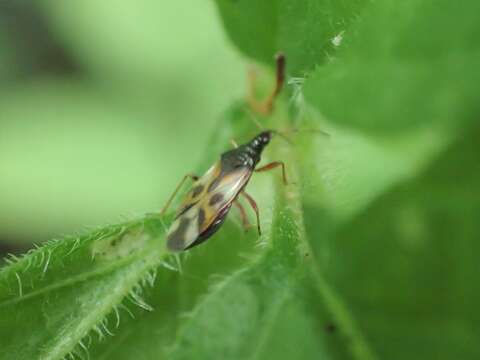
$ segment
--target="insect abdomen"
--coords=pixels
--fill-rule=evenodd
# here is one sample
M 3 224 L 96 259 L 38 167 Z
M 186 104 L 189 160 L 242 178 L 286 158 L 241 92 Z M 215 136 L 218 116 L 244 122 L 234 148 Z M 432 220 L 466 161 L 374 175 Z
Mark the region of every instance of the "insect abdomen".
M 167 248 L 171 251 L 176 252 L 186 250 L 203 242 L 215 233 L 220 227 L 224 221 L 231 207 L 231 203 L 227 203 L 218 213 L 211 223 L 203 232 L 199 233 L 199 230 L 204 226 L 205 214 L 203 209 L 199 207 L 198 212 L 194 213 L 195 208 L 189 209 L 176 219 L 176 225 L 173 225 L 167 236 Z
M 216 231 L 218 231 L 221 226 L 225 220 L 229 210 L 230 210 L 231 206 L 231 204 L 230 204 L 224 208 L 215 219 L 210 226 L 205 229 L 192 244 L 186 247 L 185 250 L 189 249 L 202 243 L 212 236 Z

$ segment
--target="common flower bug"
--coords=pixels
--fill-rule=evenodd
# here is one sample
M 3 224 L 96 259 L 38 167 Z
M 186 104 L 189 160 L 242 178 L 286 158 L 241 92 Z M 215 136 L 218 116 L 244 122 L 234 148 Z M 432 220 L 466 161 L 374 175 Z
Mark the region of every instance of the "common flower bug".
M 283 182 L 287 184 L 286 172 L 284 163 L 280 161 L 275 161 L 258 168 L 257 165 L 260 161 L 262 152 L 274 135 L 279 133 L 273 130 L 264 130 L 247 143 L 238 146 L 234 142 L 235 148 L 222 154 L 219 160 L 201 177 L 190 174 L 185 176 L 161 211 L 163 215 L 176 194 L 184 182 L 189 178 L 194 180 L 193 186 L 178 209 L 173 223 L 167 233 L 167 248 L 174 252 L 184 251 L 202 243 L 210 237 L 220 228 L 233 204 L 239 208 L 244 224 L 248 223 L 245 210 L 238 200 L 239 195 L 243 195 L 256 213 L 258 233 L 261 233 L 258 207 L 254 199 L 245 192 L 245 188 L 254 172 L 267 171 L 278 167 L 282 169 Z M 257 112 L 268 113 L 272 110 L 275 97 L 279 94 L 284 80 L 285 57 L 280 53 L 276 58 L 277 67 L 276 76 L 276 85 L 271 95 L 262 103 L 255 103 L 253 98 L 249 99 L 250 104 Z

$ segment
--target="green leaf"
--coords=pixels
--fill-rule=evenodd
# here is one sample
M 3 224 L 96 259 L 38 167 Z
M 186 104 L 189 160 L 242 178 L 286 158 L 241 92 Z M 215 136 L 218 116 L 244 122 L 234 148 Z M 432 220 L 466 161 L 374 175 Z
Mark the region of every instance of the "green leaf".
M 141 360 L 169 358 L 166 355 L 171 343 L 175 340 L 177 326 L 184 320 L 183 313 L 190 311 L 199 298 L 207 293 L 212 283 L 216 283 L 220 277 L 226 276 L 240 267 L 244 264 L 245 258 L 238 255 L 251 252 L 256 233 L 245 234 L 242 228 L 232 220 L 233 213 L 215 237 L 201 246 L 191 250 L 191 256 L 182 256 L 181 264 L 182 272 L 167 271 L 160 269 L 153 287 L 145 289 L 144 298 L 154 311 L 143 311 L 138 307 L 130 309 L 134 317 L 126 315 L 121 316 L 121 324 L 118 329 L 113 329 L 114 336 L 92 343 L 89 348 L 90 358 L 95 359 L 115 359 L 126 360 L 134 358 Z M 111 323 L 117 320 L 112 316 Z
M 461 6 L 449 1 L 422 1 L 408 0 L 401 3 L 394 1 L 373 2 L 365 9 L 361 18 L 351 30 L 345 32 L 344 41 L 334 60 L 328 65 L 317 68 L 305 85 L 306 100 L 314 105 L 332 122 L 361 129 L 373 133 L 396 133 L 410 129 L 422 130 L 429 126 L 440 127 L 455 132 L 464 125 L 475 122 L 480 108 L 477 98 L 480 88 L 480 72 L 474 71 L 480 58 L 480 49 L 478 39 L 480 31 L 477 15 L 480 10 L 479 2 L 466 0 Z
M 113 355 L 127 357 L 136 352 L 138 341 L 148 343 L 150 351 L 144 353 L 146 359 L 166 351 L 160 346 L 173 339 L 165 335 L 160 338 L 142 336 L 150 333 L 153 326 L 163 329 L 161 334 L 174 335 L 172 331 L 179 312 L 191 309 L 198 296 L 206 291 L 208 283 L 195 281 L 200 277 L 230 272 L 245 261 L 236 254 L 251 250 L 253 231 L 248 238 L 243 236 L 239 226 L 228 223 L 223 226 L 224 233 L 216 238 L 219 242 L 223 236 L 222 246 L 209 249 L 216 242 L 210 242 L 198 249 L 191 250 L 190 254 L 201 253 L 200 264 L 191 260 L 183 262 L 182 278 L 174 277 L 174 283 L 164 268 L 156 283 L 157 291 L 144 291 L 145 284 L 153 284 L 157 267 L 162 264 L 169 268 L 179 265 L 170 259 L 167 261 L 164 245 L 165 224 L 155 216 L 109 227 L 87 235 L 53 241 L 19 259 L 14 257 L 0 273 L 0 333 L 2 350 L 0 358 L 17 359 L 31 358 L 50 359 L 60 359 L 69 354 L 80 357 L 90 354 L 105 358 Z M 232 129 L 227 122 L 221 122 L 199 170 L 205 170 L 228 145 L 228 139 L 232 138 Z M 243 121 L 234 126 L 238 134 L 252 127 L 251 122 Z M 98 341 L 112 334 L 119 334 L 112 342 Z M 151 310 L 152 306 L 160 310 L 151 315 L 145 315 L 145 310 Z M 142 323 L 129 319 L 129 314 L 143 319 Z M 268 198 L 268 188 L 260 198 Z M 117 339 L 123 343 L 122 347 L 115 346 Z M 22 346 L 26 338 L 30 340 L 27 346 Z M 235 106 L 231 114 L 239 114 Z M 120 323 L 124 324 L 121 330 L 117 329 Z M 134 310 L 135 305 L 142 311 Z
M 267 1 L 243 0 L 216 0 L 217 5 L 227 33 L 238 48 L 249 56 L 270 66 L 275 53 L 281 51 L 286 54 L 288 61 L 288 71 L 295 76 L 302 76 L 316 65 L 325 61 L 334 50 L 334 37 L 343 33 L 357 17 L 366 3 L 366 0 L 344 1 L 316 0 L 294 1 L 283 0 Z
M 151 308 L 144 302 L 141 294 L 144 286 L 153 280 L 154 272 L 166 253 L 162 244 L 164 229 L 160 220 L 152 218 L 109 227 L 91 234 L 67 239 L 52 241 L 18 259 L 12 257 L 10 265 L 3 268 L 0 273 L 0 330 L 1 346 L 0 359 L 60 359 L 75 351 L 83 352 L 91 331 L 102 337 L 109 333 L 116 323 L 106 323 L 105 318 L 110 312 L 119 317 L 125 306 L 139 306 L 147 310 Z M 129 298 L 130 305 L 122 305 L 123 298 Z
M 328 136 L 323 135 L 299 134 L 296 143 L 295 149 L 302 173 L 304 197 L 302 201 L 305 207 L 321 205 L 329 216 L 327 227 L 339 224 L 356 215 L 383 193 L 398 183 L 415 176 L 453 141 L 453 134 L 433 128 L 415 132 L 401 134 L 387 139 L 366 134 L 354 129 L 337 126 L 328 122 L 310 106 L 306 105 L 302 107 L 304 114 L 300 127 L 307 129 L 321 129 L 327 132 Z
M 322 238 L 313 243 L 317 253 L 322 252 L 329 260 L 322 263 L 329 282 L 334 284 L 359 323 L 360 329 L 380 358 L 385 359 L 477 359 L 480 355 L 478 341 L 480 313 L 477 308 L 480 297 L 480 287 L 476 278 L 478 274 L 478 259 L 480 230 L 478 226 L 480 169 L 478 163 L 480 129 L 478 125 L 469 135 L 457 142 L 439 155 L 433 163 L 413 179 L 399 184 L 381 196 L 357 216 L 341 226 L 325 230 L 325 211 L 319 207 L 306 209 L 307 219 L 307 233 Z
M 60 359 L 67 355 L 100 359 L 198 359 L 217 357 L 232 359 L 376 359 L 477 359 L 480 354 L 476 343 L 480 321 L 478 307 L 480 289 L 476 282 L 479 199 L 476 188 L 480 178 L 477 163 L 479 129 L 472 126 L 474 81 L 461 77 L 458 96 L 452 96 L 446 83 L 429 74 L 443 69 L 452 84 L 457 70 L 452 64 L 473 64 L 475 54 L 468 51 L 473 40 L 473 15 L 465 11 L 465 23 L 451 32 L 463 36 L 447 55 L 443 42 L 418 40 L 412 34 L 429 21 L 437 28 L 446 9 L 453 12 L 444 16 L 446 25 L 464 11 L 453 9 L 454 5 L 406 2 L 393 7 L 392 3 L 368 3 L 365 11 L 360 1 L 356 5 L 274 2 L 269 10 L 265 5 L 240 0 L 234 3 L 217 3 L 233 39 L 254 58 L 269 62 L 279 43 L 287 51 L 295 76 L 323 62 L 332 48 L 331 37 L 342 33 L 346 41 L 329 66 L 319 67 L 306 82 L 306 105 L 287 113 L 283 98 L 271 119 L 260 119 L 265 127 L 281 130 L 294 118 L 303 129 L 325 124 L 329 138 L 303 133 L 293 139 L 293 146 L 276 137 L 265 152 L 265 159 L 285 161 L 292 184 L 283 187 L 278 174 L 254 176 L 248 186 L 260 207 L 263 233 L 259 241 L 255 231 L 245 236 L 235 214 L 210 241 L 182 255 L 180 263 L 164 263 L 168 258 L 163 246 L 165 228 L 160 218 L 151 217 L 108 228 L 89 235 L 49 243 L 0 271 L 0 359 Z M 242 143 L 258 132 L 241 104 L 231 107 L 214 134 L 197 170 L 204 171 L 227 147 L 230 137 Z M 365 71 L 371 57 L 371 65 L 382 75 L 399 64 L 402 76 L 413 81 L 401 88 L 392 88 L 400 101 L 367 102 L 369 73 Z M 368 114 L 399 113 L 409 104 L 412 118 L 395 128 L 409 131 L 381 136 L 364 121 L 348 121 L 358 107 L 361 120 Z M 412 99 L 416 89 L 430 89 L 435 98 L 425 109 Z M 335 82 L 344 74 L 363 80 L 350 83 L 362 91 L 349 93 L 347 84 Z M 181 265 L 182 273 L 161 268 L 155 281 L 154 272 L 161 265 Z M 329 68 L 333 74 L 323 89 L 321 74 Z M 430 118 L 443 110 L 449 113 L 436 125 Z M 121 311 L 130 299 L 135 305 L 129 310 L 135 318 Z M 299 98 L 288 99 L 288 104 L 301 104 L 301 91 L 295 92 Z M 321 113 L 304 118 L 313 104 Z M 242 31 L 252 31 L 259 36 L 248 39 Z M 438 62 L 431 63 L 432 54 L 438 53 Z M 330 27 L 321 31 L 322 18 Z M 454 40 L 442 29 L 443 39 Z M 456 114 L 460 121 L 444 120 Z M 412 43 L 419 51 L 406 51 Z M 149 290 L 144 285 L 150 281 L 155 286 Z M 348 115 L 342 123 L 338 113 Z M 385 83 L 381 96 L 388 96 Z M 351 20 L 361 13 L 358 23 Z
M 66 49 L 84 66 L 95 75 L 95 81 L 113 82 L 110 89 L 111 94 L 120 93 L 124 102 L 139 102 L 143 105 L 158 106 L 159 95 L 166 91 L 173 106 L 177 105 L 176 101 L 188 101 L 189 96 L 200 97 L 206 103 L 199 103 L 197 110 L 203 110 L 202 105 L 209 105 L 213 98 L 217 106 L 222 103 L 223 98 L 239 89 L 231 84 L 241 84 L 243 74 L 229 71 L 231 65 L 241 66 L 241 62 L 226 45 L 221 29 L 221 24 L 216 20 L 215 7 L 212 2 L 198 3 L 159 2 L 154 0 L 144 0 L 141 4 L 135 3 L 118 4 L 113 1 L 99 2 L 92 0 L 87 0 L 70 4 L 47 0 L 37 6 L 43 11 L 52 31 Z M 177 91 L 177 86 L 192 86 L 191 91 L 183 91 L 182 96 L 172 97 L 172 91 Z M 200 90 L 211 87 L 210 91 L 218 92 L 210 98 L 204 97 Z M 222 74 L 215 82 L 211 81 L 212 74 Z M 187 81 L 189 85 L 180 85 L 179 81 Z M 117 6 L 113 15 L 112 6 Z M 133 82 L 137 87 L 130 88 Z M 196 65 L 191 64 L 194 57 Z M 216 56 L 212 57 L 212 51 Z
M 318 264 L 309 248 L 309 244 L 304 232 L 299 189 L 298 185 L 283 186 L 278 175 L 275 188 L 275 203 L 272 211 L 262 215 L 262 223 L 271 224 L 267 230 L 263 224 L 262 246 L 256 259 L 214 285 L 204 297 L 185 318 L 181 324 L 167 358 L 175 359 L 207 358 L 217 353 L 229 359 L 263 359 L 268 358 L 289 359 L 293 357 L 308 359 L 322 356 L 338 356 L 349 354 L 359 358 L 370 359 L 374 357 L 355 325 L 348 311 L 321 275 Z M 271 159 L 283 159 L 288 165 L 289 175 L 297 178 L 296 162 L 290 145 L 278 142 L 267 155 Z M 328 335 L 328 327 L 331 321 L 341 325 L 342 330 L 332 340 Z M 247 119 L 234 111 L 235 123 L 244 123 Z M 266 184 L 265 190 L 256 192 L 265 194 L 271 185 Z M 291 346 L 296 343 L 303 344 L 300 348 Z
M 317 262 L 313 257 L 303 230 L 298 189 L 296 185 L 285 187 L 276 181 L 276 202 L 271 210 L 272 186 L 270 176 L 257 175 L 249 187 L 261 207 L 263 230 L 260 247 L 252 248 L 255 233 L 245 237 L 239 227 L 228 221 L 215 237 L 201 246 L 191 250 L 191 257 L 184 259 L 182 275 L 160 273 L 154 289 L 145 293 L 145 299 L 156 310 L 148 313 L 135 314 L 135 319 L 122 318 L 122 325 L 115 333 L 115 337 L 106 341 L 93 343 L 89 350 L 91 356 L 101 359 L 128 359 L 134 356 L 140 359 L 165 358 L 204 358 L 220 352 L 229 358 L 243 358 L 247 356 L 260 359 L 269 357 L 288 358 L 296 354 L 303 358 L 314 358 L 318 353 L 327 356 L 348 356 L 352 354 L 361 358 L 373 358 L 362 336 L 356 329 L 350 314 L 319 272 Z M 253 129 L 241 105 L 230 109 L 213 137 L 209 152 L 222 151 L 228 138 L 235 132 L 241 142 Z M 289 175 L 296 176 L 295 161 L 290 145 L 279 143 L 267 152 L 270 158 L 281 158 L 289 164 Z M 301 353 L 289 345 L 293 342 L 303 343 Z M 330 333 L 331 324 L 341 325 L 341 331 Z M 210 161 L 207 156 L 203 168 Z M 209 274 L 217 275 L 209 280 Z

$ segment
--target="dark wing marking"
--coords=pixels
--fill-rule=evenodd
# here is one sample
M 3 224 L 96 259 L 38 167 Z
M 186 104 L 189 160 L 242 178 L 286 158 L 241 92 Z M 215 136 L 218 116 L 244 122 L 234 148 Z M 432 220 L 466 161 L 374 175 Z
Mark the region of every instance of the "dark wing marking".
M 220 211 L 234 200 L 249 180 L 252 173 L 250 169 L 246 167 L 239 167 L 227 173 L 220 175 L 219 180 L 214 180 L 218 183 L 215 188 L 199 201 L 199 206 L 206 210 L 205 220 L 200 229 L 200 233 L 203 233 L 218 217 Z
M 196 198 L 198 196 L 202 193 L 204 189 L 204 185 L 200 184 L 197 184 L 191 191 L 191 196 L 192 198 Z
M 211 196 L 208 204 L 211 206 L 212 206 L 223 200 L 224 196 L 222 193 L 216 193 L 212 196 Z
M 218 178 L 221 172 L 220 162 L 216 162 L 214 165 L 209 168 L 205 174 L 201 177 L 192 185 L 192 189 L 187 193 L 184 200 L 180 206 L 177 212 L 177 217 L 184 213 L 201 199 L 204 195 L 209 185 L 217 178 Z
M 178 222 L 177 226 L 171 228 L 168 235 L 168 241 L 167 245 L 170 250 L 175 251 L 182 251 L 185 247 L 185 240 L 187 233 L 189 227 L 191 223 L 191 219 L 185 217 L 181 217 Z
M 217 178 L 212 176 L 219 170 L 216 163 L 199 181 L 206 189 L 213 182 L 217 182 L 217 187 L 210 193 L 204 191 L 202 196 L 193 199 L 191 191 L 186 200 L 180 209 L 176 219 L 170 228 L 167 237 L 167 247 L 172 251 L 180 251 L 196 245 L 197 240 L 204 234 L 208 232 L 210 227 L 217 221 L 218 225 L 215 230 L 222 224 L 217 220 L 221 217 L 222 222 L 232 202 L 247 183 L 251 175 L 251 169 L 244 167 L 238 168 L 227 173 L 220 173 Z M 205 240 L 209 236 L 204 236 L 201 240 Z M 210 182 L 205 183 L 201 181 L 210 180 Z M 195 183 L 194 188 L 199 185 Z M 213 234 L 213 231 L 208 234 Z

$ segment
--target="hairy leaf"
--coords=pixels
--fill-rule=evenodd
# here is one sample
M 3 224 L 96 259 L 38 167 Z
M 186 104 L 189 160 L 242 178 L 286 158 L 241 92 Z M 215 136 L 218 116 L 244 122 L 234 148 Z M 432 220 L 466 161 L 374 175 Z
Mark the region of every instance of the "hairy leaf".
M 20 258 L 11 258 L 11 264 L 0 271 L 0 332 L 2 341 L 0 359 L 60 359 L 73 351 L 83 351 L 90 335 L 102 337 L 108 334 L 116 324 L 104 322 L 106 315 L 113 312 L 118 318 L 124 307 L 139 306 L 147 310 L 151 309 L 142 299 L 142 288 L 153 280 L 155 268 L 164 256 L 163 243 L 163 227 L 160 220 L 152 218 L 109 227 L 88 235 L 53 241 L 36 250 L 30 252 Z M 122 304 L 123 298 L 129 298 L 130 304 Z

